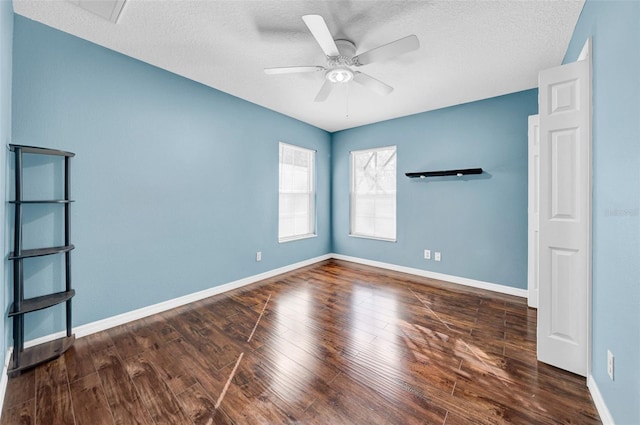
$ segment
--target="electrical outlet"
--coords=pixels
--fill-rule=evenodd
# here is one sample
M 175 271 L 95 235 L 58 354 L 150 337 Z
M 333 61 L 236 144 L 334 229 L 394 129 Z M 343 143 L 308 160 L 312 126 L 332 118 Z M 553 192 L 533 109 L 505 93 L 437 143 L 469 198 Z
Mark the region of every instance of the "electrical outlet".
M 434 257 L 435 261 L 441 261 L 441 253 L 439 252 L 435 252 Z
M 428 259 L 427 260 L 431 259 L 431 250 L 425 249 L 424 252 L 424 259 Z
M 607 350 L 607 371 L 609 376 L 611 380 L 614 380 L 614 357 L 610 350 Z
M 262 260 L 262 255 L 261 251 L 257 251 L 259 252 L 256 252 L 256 261 L 259 262 Z

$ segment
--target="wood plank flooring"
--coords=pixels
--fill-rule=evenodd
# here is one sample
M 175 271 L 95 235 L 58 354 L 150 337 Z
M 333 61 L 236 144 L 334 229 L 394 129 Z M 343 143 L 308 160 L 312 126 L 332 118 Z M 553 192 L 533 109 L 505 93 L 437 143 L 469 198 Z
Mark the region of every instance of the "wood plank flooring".
M 79 339 L 73 348 L 57 359 L 9 380 L 0 425 L 34 424 L 145 425 L 268 424 L 600 424 L 599 419 L 583 378 L 535 361 L 536 314 L 522 299 L 335 260 L 330 260 L 195 303 Z

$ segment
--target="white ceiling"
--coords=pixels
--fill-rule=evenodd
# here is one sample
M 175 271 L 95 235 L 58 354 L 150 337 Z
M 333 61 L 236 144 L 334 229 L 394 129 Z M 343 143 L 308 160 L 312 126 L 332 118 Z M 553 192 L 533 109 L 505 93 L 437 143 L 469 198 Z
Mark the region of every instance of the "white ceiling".
M 537 71 L 560 64 L 585 0 L 549 1 L 456 1 L 452 0 L 414 1 L 299 1 L 127 0 L 116 24 L 101 18 L 68 1 L 54 0 L 13 0 L 16 13 L 236 96 L 332 132 L 371 123 L 537 87 Z M 414 33 L 422 43 L 420 49 L 385 62 L 362 66 L 360 70 L 394 87 L 392 94 L 381 96 L 360 85 L 351 83 L 336 88 L 325 103 L 315 103 L 314 99 L 323 82 L 323 73 L 276 75 L 265 75 L 262 68 L 297 65 L 325 65 L 325 57 L 301 18 L 305 14 L 322 14 L 334 38 L 353 40 L 359 53 Z

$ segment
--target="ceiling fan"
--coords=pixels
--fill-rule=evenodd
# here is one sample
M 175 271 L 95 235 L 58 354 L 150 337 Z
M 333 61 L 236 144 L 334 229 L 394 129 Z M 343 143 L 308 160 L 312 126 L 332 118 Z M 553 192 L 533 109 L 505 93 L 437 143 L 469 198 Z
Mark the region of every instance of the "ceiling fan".
M 392 87 L 366 74 L 353 69 L 372 63 L 387 60 L 411 51 L 416 50 L 420 47 L 419 40 L 415 35 L 411 35 L 356 55 L 356 47 L 354 43 L 348 40 L 334 39 L 321 15 L 304 15 L 303 20 L 325 54 L 327 61 L 327 66 L 298 66 L 265 68 L 264 71 L 267 75 L 297 73 L 324 72 L 325 81 L 315 99 L 316 102 L 321 102 L 326 100 L 336 84 L 342 84 L 353 81 L 362 85 L 381 95 L 386 95 L 394 91 Z

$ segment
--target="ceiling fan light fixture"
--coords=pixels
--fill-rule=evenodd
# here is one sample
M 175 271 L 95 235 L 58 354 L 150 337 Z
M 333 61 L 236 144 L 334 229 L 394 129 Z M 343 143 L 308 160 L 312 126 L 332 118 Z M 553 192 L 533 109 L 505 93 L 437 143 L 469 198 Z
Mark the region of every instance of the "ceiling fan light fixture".
M 346 83 L 354 79 L 354 73 L 349 68 L 343 67 L 338 67 L 328 70 L 326 74 L 326 79 L 333 83 Z

